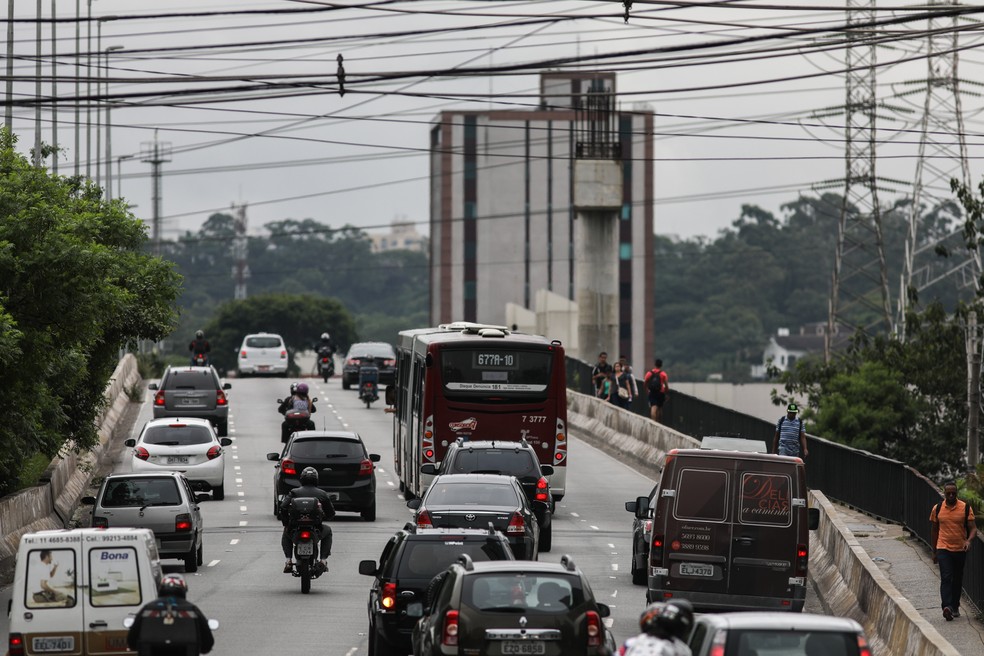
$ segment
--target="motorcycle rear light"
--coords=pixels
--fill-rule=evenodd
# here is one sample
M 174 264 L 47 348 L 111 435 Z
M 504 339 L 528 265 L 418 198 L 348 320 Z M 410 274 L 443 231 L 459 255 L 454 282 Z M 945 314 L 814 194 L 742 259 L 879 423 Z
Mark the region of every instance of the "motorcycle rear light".
M 798 544 L 796 552 L 796 566 L 795 570 L 798 577 L 806 577 L 808 569 L 808 547 L 804 544 Z
M 363 459 L 360 464 L 359 476 L 367 476 L 373 474 L 374 466 L 372 461 L 368 459 Z
M 326 363 L 330 360 L 329 359 L 328 357 L 323 357 L 322 359 L 321 357 L 321 362 Z
M 396 584 L 391 582 L 389 583 L 385 583 L 383 587 L 380 602 L 381 606 L 386 610 L 394 610 L 396 603 Z
M 525 522 L 522 516 L 519 512 L 514 512 L 507 527 L 507 534 L 521 534 L 525 532 Z
M 299 534 L 299 538 L 303 540 L 309 540 L 313 537 L 311 532 L 306 530 L 302 530 Z
M 416 524 L 417 528 L 433 528 L 433 524 L 428 512 L 422 509 L 417 513 L 416 520 Z
M 725 656 L 725 650 L 727 639 L 727 630 L 718 630 L 714 635 L 708 656 Z
M 190 514 L 184 513 L 185 514 L 180 514 L 175 517 L 175 532 L 187 532 L 191 530 L 192 526 Z
M 160 390 L 156 392 L 154 399 L 154 406 L 165 406 L 165 394 L 164 390 Z
M 222 452 L 221 447 L 217 446 L 212 446 L 207 452 L 207 456 L 208 460 L 213 460 L 219 457 Z
M 292 460 L 288 459 L 281 460 L 281 472 L 286 475 L 290 475 L 292 476 L 297 475 L 296 465 Z
M 223 390 L 217 390 L 216 395 L 216 406 L 224 406 L 228 403 L 226 395 Z
M 588 639 L 587 643 L 589 647 L 597 647 L 601 645 L 601 623 L 599 614 L 595 611 L 586 611 L 586 631 Z
M 136 458 L 147 461 L 150 456 L 148 450 L 143 447 L 136 447 L 134 454 Z
M 869 646 L 865 637 L 861 635 L 857 635 L 858 656 L 872 656 L 872 652 Z
M 443 646 L 458 646 L 458 632 L 459 628 L 458 624 L 459 612 L 456 610 L 448 610 L 445 615 L 445 619 L 442 643 Z
M 19 633 L 10 633 L 8 642 L 9 656 L 24 656 L 25 652 L 23 636 Z
M 109 526 L 108 520 L 106 517 L 98 516 L 94 516 L 92 520 L 92 526 L 95 528 L 108 528 Z

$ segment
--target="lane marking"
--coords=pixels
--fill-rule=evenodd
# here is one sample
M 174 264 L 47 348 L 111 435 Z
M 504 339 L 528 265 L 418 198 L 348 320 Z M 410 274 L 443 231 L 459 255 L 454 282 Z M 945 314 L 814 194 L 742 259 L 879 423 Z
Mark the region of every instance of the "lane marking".
M 241 470 L 241 466 L 237 465 L 235 465 L 234 468 L 236 470 Z
M 243 497 L 245 496 L 245 492 L 243 491 L 238 491 L 237 494 L 238 496 Z
M 575 512 L 571 512 L 570 515 L 574 517 L 580 517 L 580 515 L 579 514 Z
M 213 567 L 219 563 L 221 561 L 217 559 L 216 560 L 210 561 L 207 565 L 207 567 Z
M 238 446 L 234 444 L 230 447 L 234 450 L 238 449 Z
M 352 647 L 346 654 L 346 656 L 352 656 L 358 651 L 358 647 Z
M 241 478 L 236 478 L 235 481 L 238 485 L 239 484 L 243 483 L 243 479 Z
M 238 460 L 238 455 L 232 455 L 232 457 L 234 460 Z
M 235 545 L 239 543 L 239 539 L 233 539 L 230 541 L 230 545 Z
M 616 563 L 612 563 L 611 566 L 612 570 L 614 571 L 618 571 L 619 567 L 620 566 Z
M 609 543 L 608 546 L 609 548 L 614 549 L 615 547 L 616 546 L 612 543 Z
M 385 482 L 390 486 L 395 486 L 394 482 L 389 480 Z
M 239 522 L 239 526 L 243 527 L 248 525 L 248 521 L 246 520 L 242 520 Z
M 612 598 L 616 598 L 618 593 L 618 592 L 617 588 L 611 595 Z
M 386 473 L 386 471 L 382 468 L 377 466 L 378 471 L 381 473 Z
M 598 526 L 592 525 L 590 525 L 590 528 L 597 531 L 598 530 L 600 530 Z
M 244 506 L 240 506 L 240 511 L 242 512 L 246 512 L 248 508 L 246 507 L 248 506 L 242 505 Z

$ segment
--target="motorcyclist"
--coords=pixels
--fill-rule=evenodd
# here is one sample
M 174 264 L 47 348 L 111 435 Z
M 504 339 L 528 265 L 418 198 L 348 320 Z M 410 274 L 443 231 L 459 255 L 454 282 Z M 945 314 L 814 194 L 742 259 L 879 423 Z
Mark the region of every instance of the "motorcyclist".
M 214 645 L 214 639 L 207 619 L 195 605 L 186 600 L 187 584 L 182 576 L 177 574 L 167 574 L 161 580 L 158 591 L 159 597 L 149 602 L 136 614 L 127 636 L 127 643 L 130 650 L 135 651 L 141 656 L 192 656 L 209 653 Z
M 692 656 L 692 652 L 686 643 L 694 623 L 692 604 L 684 599 L 671 599 L 664 603 L 658 602 L 650 604 L 640 616 L 639 622 L 642 633 L 627 640 L 618 650 L 619 656 Z
M 309 395 L 309 386 L 302 382 L 291 385 L 291 395 L 280 404 L 278 410 L 282 415 L 293 410 L 305 410 L 311 414 L 317 412 L 316 407 Z M 286 419 L 282 423 L 282 442 L 286 442 L 291 428 Z M 313 420 L 309 417 L 307 421 L 306 430 L 315 430 L 316 426 Z
M 323 332 L 320 337 L 320 341 L 317 348 L 317 352 L 320 354 L 323 349 L 328 349 L 330 355 L 334 355 L 337 349 L 335 344 L 331 338 L 329 332 Z
M 280 515 L 284 524 L 284 528 L 282 536 L 282 548 L 287 559 L 284 568 L 284 573 L 291 573 L 293 568 L 292 555 L 293 551 L 292 532 L 295 527 L 290 525 L 290 504 L 292 499 L 309 497 L 318 499 L 321 504 L 324 515 L 324 519 L 329 520 L 335 517 L 335 510 L 331 500 L 327 493 L 318 487 L 318 471 L 313 467 L 305 467 L 300 474 L 300 487 L 291 489 L 280 501 Z M 320 559 L 319 564 L 323 571 L 327 571 L 327 558 L 331 555 L 332 537 L 332 530 L 327 524 L 322 523 L 320 533 Z
M 205 365 L 209 364 L 208 354 L 210 351 L 210 343 L 205 338 L 204 332 L 201 330 L 196 331 L 195 339 L 190 342 L 189 346 L 189 350 L 192 354 L 191 359 L 191 364 L 195 366 L 195 356 L 199 354 L 205 354 Z

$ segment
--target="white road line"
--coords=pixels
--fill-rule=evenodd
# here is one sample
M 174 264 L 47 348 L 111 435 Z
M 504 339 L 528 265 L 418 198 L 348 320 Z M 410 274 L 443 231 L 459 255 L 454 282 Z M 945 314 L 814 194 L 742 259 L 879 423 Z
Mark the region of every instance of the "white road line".
M 618 592 L 617 588 L 610 596 L 612 597 L 610 598 L 616 598 L 618 593 Z
M 238 496 L 243 497 L 245 496 L 245 492 L 243 491 L 239 491 L 237 492 Z
M 386 481 L 386 483 L 390 486 L 395 486 L 395 484 L 391 481 Z
M 242 527 L 249 525 L 247 520 L 242 520 L 239 522 L 239 526 Z
M 612 570 L 614 571 L 618 571 L 619 567 L 620 566 L 616 563 L 612 563 L 611 566 Z
M 234 444 L 230 447 L 234 450 L 238 449 L 238 446 Z
M 386 471 L 382 468 L 377 466 L 378 471 L 381 473 L 386 473 Z
M 235 545 L 239 543 L 239 539 L 233 539 L 230 541 L 230 545 Z
M 207 567 L 213 567 L 219 563 L 221 561 L 217 559 L 216 560 L 210 561 L 207 565 Z
M 234 460 L 238 460 L 238 455 L 232 455 L 232 457 Z
M 241 470 L 241 466 L 237 465 L 235 465 L 234 468 L 236 470 Z
M 579 514 L 575 512 L 571 512 L 570 515 L 574 517 L 579 517 Z
M 235 482 L 239 484 L 243 483 L 243 479 L 241 478 L 237 478 L 236 477 Z
M 358 651 L 358 647 L 353 647 L 353 648 L 349 650 L 346 654 L 346 656 L 352 656 Z
M 598 526 L 592 525 L 590 525 L 590 528 L 597 531 L 598 530 L 600 530 Z
M 244 506 L 240 506 L 240 511 L 242 512 L 246 512 L 248 508 L 246 507 L 248 506 L 242 505 Z
M 608 546 L 609 548 L 614 549 L 615 547 L 616 546 L 612 543 L 609 543 Z

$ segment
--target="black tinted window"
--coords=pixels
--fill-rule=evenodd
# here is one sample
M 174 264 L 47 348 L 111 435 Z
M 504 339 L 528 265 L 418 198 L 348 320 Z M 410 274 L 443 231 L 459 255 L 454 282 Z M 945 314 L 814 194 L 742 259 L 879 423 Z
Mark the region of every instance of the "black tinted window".
M 449 473 L 468 473 L 477 472 L 498 473 L 520 477 L 527 477 L 536 473 L 537 467 L 533 456 L 529 451 L 506 449 L 482 449 L 470 450 L 464 447 L 456 453 Z
M 584 602 L 584 596 L 577 577 L 558 574 L 520 572 L 514 573 L 493 573 L 468 576 L 463 589 L 462 598 L 463 602 L 472 607 L 480 610 L 513 609 L 524 608 L 530 611 L 550 613 L 563 613 Z
M 395 352 L 391 345 L 385 344 L 379 344 L 363 343 L 354 345 L 349 349 L 348 358 L 359 358 L 365 356 L 395 359 Z
M 101 503 L 102 507 L 133 507 L 179 505 L 182 501 L 176 481 L 171 478 L 161 478 L 159 479 L 128 479 L 110 480 L 107 484 Z
M 290 449 L 290 455 L 297 458 L 324 458 L 361 457 L 365 456 L 365 449 L 360 442 L 349 440 L 327 439 L 307 439 L 303 440 L 295 440 Z
M 407 578 L 419 578 L 430 579 L 456 561 L 460 554 L 467 554 L 475 561 L 503 560 L 508 559 L 503 550 L 507 547 L 497 540 L 477 539 L 466 540 L 449 538 L 447 540 L 407 541 L 404 548 L 397 576 Z
M 196 371 L 171 371 L 164 382 L 164 390 L 216 390 L 216 382 L 210 371 L 194 370 Z
M 275 337 L 263 336 L 264 337 L 255 336 L 246 338 L 246 346 L 252 348 L 279 348 L 282 344 L 281 338 L 274 336 Z
M 750 630 L 735 631 L 728 631 L 728 640 L 727 653 L 779 653 L 790 656 L 857 656 L 859 652 L 857 645 L 857 634 L 849 633 L 816 631 L 812 632 L 787 630 L 780 631 Z
M 454 484 L 437 482 L 431 486 L 426 495 L 425 504 L 432 506 L 468 505 L 503 506 L 515 507 L 521 505 L 515 491 L 511 486 L 485 483 L 458 483 Z
M 675 496 L 675 516 L 680 519 L 696 519 L 710 521 L 723 521 L 727 518 L 728 494 L 728 475 L 726 471 L 686 469 L 681 471 L 678 485 Z
M 213 441 L 212 432 L 204 426 L 183 424 L 177 422 L 173 424 L 148 427 L 143 435 L 142 442 L 149 444 L 176 446 L 205 444 Z

